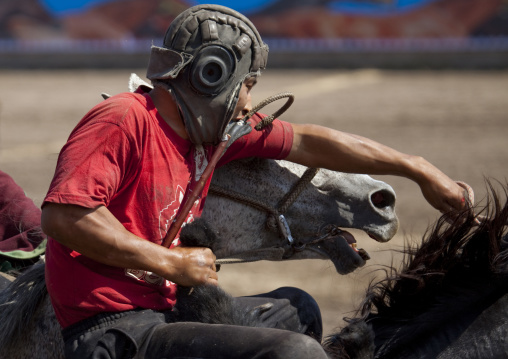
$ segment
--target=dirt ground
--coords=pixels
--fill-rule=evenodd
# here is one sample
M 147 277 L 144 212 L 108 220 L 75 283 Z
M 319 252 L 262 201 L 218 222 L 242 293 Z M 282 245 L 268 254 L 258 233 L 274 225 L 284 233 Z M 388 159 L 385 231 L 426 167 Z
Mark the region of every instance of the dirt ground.
M 507 183 L 506 161 L 508 157 L 508 71 L 473 72 L 389 71 L 368 70 L 348 71 L 273 70 L 264 72 L 253 94 L 255 104 L 269 95 L 283 91 L 292 91 L 296 97 L 295 103 L 282 118 L 293 123 L 315 123 L 368 137 L 407 153 L 421 155 L 436 165 L 454 179 L 468 182 L 475 190 L 477 202 L 484 199 L 486 192 L 485 177 Z M 135 72 L 143 76 L 144 70 L 118 71 L 0 71 L 0 169 L 9 173 L 39 206 L 51 180 L 58 152 L 74 125 L 89 108 L 101 100 L 100 92 L 113 94 L 127 90 L 128 73 Z M 401 248 L 406 239 L 419 240 L 427 227 L 439 216 L 424 200 L 416 184 L 406 179 L 389 176 L 377 177 L 391 184 L 397 192 L 397 211 L 402 224 L 399 233 L 389 244 L 378 244 L 360 232 L 354 232 L 360 247 L 367 249 L 373 259 L 367 266 L 348 276 L 339 276 L 328 261 L 304 261 L 280 263 L 263 262 L 224 266 L 220 274 L 220 283 L 235 296 L 253 294 L 288 285 L 305 289 L 316 298 L 322 309 L 326 334 L 341 325 L 343 316 L 349 316 L 361 299 L 368 283 L 376 274 L 375 269 L 399 260 L 392 250 Z

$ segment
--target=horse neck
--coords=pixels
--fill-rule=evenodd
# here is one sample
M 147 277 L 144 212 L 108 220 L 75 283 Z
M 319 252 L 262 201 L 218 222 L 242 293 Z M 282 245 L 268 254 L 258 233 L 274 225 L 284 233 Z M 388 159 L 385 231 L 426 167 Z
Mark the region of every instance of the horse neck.
M 372 326 L 376 334 L 376 358 L 399 358 L 418 357 L 417 353 L 422 352 L 428 357 L 435 357 L 449 346 L 467 330 L 482 314 L 486 310 L 504 296 L 508 289 L 508 282 L 506 277 L 493 277 L 473 276 L 451 279 L 442 285 L 440 295 L 429 295 L 428 302 L 425 307 L 414 308 L 406 303 L 398 303 L 395 309 L 389 308 L 379 313 L 371 315 L 366 319 Z M 409 298 L 407 302 L 412 302 Z

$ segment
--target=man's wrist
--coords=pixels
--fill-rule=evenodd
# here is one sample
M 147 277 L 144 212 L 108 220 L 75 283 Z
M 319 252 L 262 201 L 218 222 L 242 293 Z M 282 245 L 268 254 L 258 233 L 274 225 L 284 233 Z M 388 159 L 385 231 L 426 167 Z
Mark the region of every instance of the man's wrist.
M 421 186 L 425 182 L 428 180 L 428 171 L 427 171 L 429 163 L 422 157 L 420 156 L 409 155 L 405 155 L 403 161 L 403 165 L 402 167 L 404 171 L 403 176 L 413 181 Z

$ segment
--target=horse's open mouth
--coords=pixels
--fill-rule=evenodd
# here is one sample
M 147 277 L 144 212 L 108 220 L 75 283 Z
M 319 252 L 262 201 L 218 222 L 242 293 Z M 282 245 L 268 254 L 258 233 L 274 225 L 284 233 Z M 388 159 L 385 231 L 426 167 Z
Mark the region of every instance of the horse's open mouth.
M 333 263 L 336 269 L 339 274 L 347 274 L 366 264 L 366 261 L 370 259 L 369 255 L 363 248 L 358 248 L 356 240 L 352 234 L 337 228 L 337 232 L 323 240 L 307 246 L 307 249 L 315 251 L 329 258 Z
M 351 248 L 365 261 L 369 260 L 370 256 L 365 249 L 357 247 L 357 242 L 354 236 L 350 233 L 346 231 L 342 231 L 340 234 L 346 241 Z

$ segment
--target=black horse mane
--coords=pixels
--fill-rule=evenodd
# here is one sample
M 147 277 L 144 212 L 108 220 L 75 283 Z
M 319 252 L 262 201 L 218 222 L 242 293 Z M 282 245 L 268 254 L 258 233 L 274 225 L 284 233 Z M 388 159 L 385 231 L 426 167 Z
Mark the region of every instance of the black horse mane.
M 420 344 L 437 353 L 460 333 L 460 327 L 465 328 L 483 311 L 508 292 L 508 237 L 507 233 L 508 215 L 508 191 L 504 186 L 504 205 L 501 204 L 500 197 L 491 182 L 487 181 L 489 193 L 486 206 L 474 208 L 474 212 L 483 218 L 478 225 L 472 211 L 466 210 L 461 213 L 450 223 L 450 215 L 444 215 L 425 234 L 419 246 L 404 249 L 405 257 L 399 270 L 391 269 L 387 271 L 386 278 L 370 286 L 356 318 L 347 320 L 352 326 L 364 321 L 371 326 L 375 334 L 376 357 L 405 357 L 404 350 L 411 350 Z M 446 331 L 447 340 L 429 340 Z M 333 336 L 329 340 L 335 340 Z

